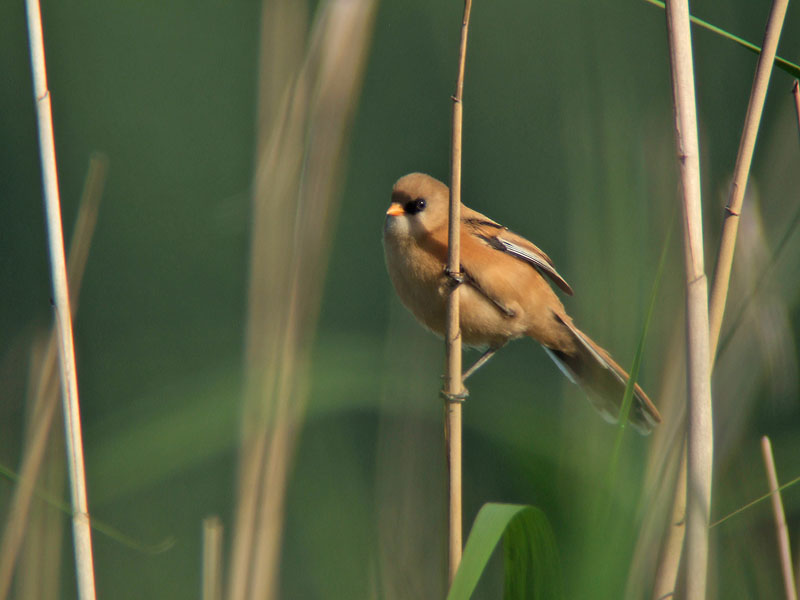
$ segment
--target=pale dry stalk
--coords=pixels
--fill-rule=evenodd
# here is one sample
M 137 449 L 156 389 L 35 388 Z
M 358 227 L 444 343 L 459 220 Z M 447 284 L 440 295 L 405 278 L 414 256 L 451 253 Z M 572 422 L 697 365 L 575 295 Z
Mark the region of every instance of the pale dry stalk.
M 779 553 L 783 577 L 783 582 L 787 600 L 797 600 L 797 592 L 791 556 L 791 548 L 785 514 L 771 445 L 769 438 L 764 436 L 761 441 L 763 457 L 769 485 L 775 522 Z
M 760 55 L 758 60 L 735 167 L 733 181 L 726 210 L 714 278 L 711 289 L 708 312 L 709 328 L 709 371 L 713 370 L 726 301 L 740 213 L 769 81 L 777 50 L 777 46 L 785 15 L 788 0 L 775 0 L 770 12 Z M 671 581 L 674 591 L 683 545 L 672 539 L 668 547 L 678 552 L 677 556 L 662 554 L 662 560 L 665 564 L 659 566 L 660 577 L 656 592 Z M 678 486 L 687 480 L 686 464 L 678 471 Z M 686 506 L 686 502 L 676 497 L 672 516 L 676 517 L 681 505 Z M 669 534 L 672 538 L 680 538 L 685 529 L 673 527 Z M 798 118 L 800 122 L 800 99 L 798 99 Z
M 676 140 L 683 201 L 684 237 L 687 295 L 687 377 L 688 381 L 687 442 L 687 466 L 686 593 L 689 600 L 698 600 L 705 597 L 708 555 L 708 529 L 710 510 L 713 450 L 709 347 L 708 290 L 704 264 L 698 138 L 693 63 L 688 0 L 671 0 L 666 3 L 667 24 L 673 92 Z
M 686 521 L 686 502 L 687 498 L 686 489 L 686 444 L 682 443 L 681 456 L 675 486 L 674 495 L 667 533 L 662 552 L 662 558 L 659 562 L 656 572 L 652 596 L 653 600 L 658 600 L 666 597 L 674 591 L 678 572 L 685 535 Z
M 31 422 L 22 455 L 19 484 L 15 488 L 0 548 L 0 600 L 7 597 L 19 551 L 26 529 L 35 487 L 48 446 L 50 428 L 55 414 L 59 396 L 56 378 L 57 345 L 58 333 L 52 330 L 40 360 L 35 363 L 31 396 Z M 91 159 L 74 229 L 67 264 L 70 291 L 73 301 L 71 305 L 73 319 L 76 313 L 82 280 L 95 227 L 107 169 L 107 158 L 97 155 Z
M 625 595 L 626 600 L 645 597 L 648 589 L 652 588 L 651 597 L 655 600 L 674 589 L 675 577 L 672 573 L 672 565 L 680 560 L 680 547 L 683 543 L 685 522 L 685 442 L 686 430 L 684 332 L 680 329 L 674 329 L 663 355 L 661 384 L 657 394 L 662 412 L 663 423 L 654 433 L 652 441 L 649 445 L 641 502 L 642 520 L 629 572 Z M 682 322 L 684 317 L 681 313 L 675 317 L 677 323 Z M 683 472 L 683 482 L 678 475 Z M 682 502 L 676 507 L 679 498 Z
M 374 0 L 333 0 L 320 4 L 308 47 L 301 56 L 287 56 L 291 69 L 264 51 L 261 64 L 273 84 L 261 84 L 258 151 L 254 189 L 254 209 L 247 335 L 247 378 L 238 502 L 227 596 L 233 600 L 272 598 L 278 594 L 278 581 L 286 492 L 297 436 L 305 411 L 310 352 L 319 309 L 331 233 L 335 221 L 339 182 L 348 133 L 360 84 L 372 27 Z M 292 35 L 305 35 L 305 19 L 299 18 L 297 4 L 293 0 L 265 5 L 265 33 L 268 16 L 276 17 L 278 8 L 296 27 Z M 277 51 L 268 35 L 261 42 Z
M 95 600 L 95 591 L 91 534 L 86 487 L 76 368 L 72 324 L 64 247 L 50 96 L 47 84 L 41 14 L 38 0 L 26 0 L 26 6 L 40 151 L 45 202 L 51 272 L 59 353 L 68 466 L 73 514 L 72 519 L 78 593 L 80 600 Z
M 795 104 L 796 110 L 797 115 L 798 127 L 800 127 L 800 81 L 795 80 L 792 87 L 792 92 Z
M 457 398 L 464 395 L 462 376 L 462 351 L 459 304 L 459 286 L 453 285 L 447 303 L 446 341 L 445 402 L 445 437 L 448 473 L 449 518 L 448 559 L 449 582 L 452 582 L 461 560 L 462 547 L 462 403 Z M 462 101 L 466 54 L 471 4 L 471 0 L 465 0 L 461 29 L 456 87 L 453 97 L 451 152 L 451 170 L 448 238 L 448 271 L 452 274 L 460 274 L 460 226 L 462 135 L 463 109 Z
M 222 600 L 222 554 L 223 526 L 219 516 L 213 515 L 203 519 L 203 556 L 202 587 L 202 600 Z
M 739 220 L 756 141 L 773 65 L 789 0 L 775 0 L 771 8 L 761 52 L 759 56 L 744 124 L 723 224 L 717 261 L 711 292 L 709 309 L 711 362 L 713 366 L 726 304 L 738 229 Z

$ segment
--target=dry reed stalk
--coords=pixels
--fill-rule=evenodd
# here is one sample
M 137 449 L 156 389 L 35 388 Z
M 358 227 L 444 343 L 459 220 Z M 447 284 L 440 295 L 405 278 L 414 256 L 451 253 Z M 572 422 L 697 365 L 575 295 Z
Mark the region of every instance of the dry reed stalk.
M 259 135 L 254 192 L 254 210 L 247 334 L 247 375 L 238 501 L 227 597 L 236 600 L 274 597 L 277 592 L 285 497 L 293 451 L 305 411 L 311 345 L 318 315 L 331 231 L 335 218 L 343 153 L 362 76 L 374 15 L 374 0 L 332 0 L 320 6 L 305 56 L 287 56 L 293 68 L 263 74 L 267 77 L 278 77 L 279 94 L 274 86 L 261 84 L 259 89 L 270 93 L 260 99 Z M 298 29 L 286 35 L 303 35 L 306 27 L 295 2 L 276 3 L 268 12 L 274 18 L 280 9 Z
M 46 503 L 36 500 L 31 508 L 24 540 L 17 563 L 14 590 L 9 596 L 20 599 L 57 600 L 62 597 L 62 579 L 61 575 L 62 551 L 65 528 L 64 512 Z M 50 494 L 55 493 L 62 496 L 66 485 L 66 475 L 63 430 L 57 427 L 52 430 L 42 468 L 38 479 L 37 490 L 43 490 Z M 57 404 L 58 389 L 56 380 L 55 395 Z
M 713 369 L 727 296 L 739 217 L 766 95 L 788 0 L 775 0 L 769 16 L 761 52 L 758 60 L 735 167 L 722 233 L 708 310 L 709 332 L 709 372 Z M 668 553 L 662 554 L 662 560 L 670 565 L 659 565 L 659 577 L 655 585 L 654 597 L 659 597 L 658 590 L 669 588 L 669 578 L 673 578 L 672 590 L 674 589 L 683 546 L 678 539 L 670 539 L 666 546 L 667 550 L 678 552 L 676 557 Z M 684 463 L 678 474 L 678 485 L 686 481 L 688 463 Z M 679 538 L 686 530 L 672 526 L 669 534 L 670 538 Z M 676 496 L 673 517 L 687 503 Z M 800 104 L 798 104 L 798 117 L 800 121 Z
M 0 548 L 0 600 L 4 600 L 8 595 L 16 561 L 26 528 L 34 490 L 50 440 L 50 428 L 58 405 L 59 391 L 56 375 L 57 343 L 57 333 L 54 328 L 49 337 L 44 350 L 34 362 L 30 401 L 30 422 L 22 455 L 19 483 L 15 489 Z M 107 159 L 99 154 L 91 158 L 73 233 L 67 266 L 70 293 L 73 300 L 71 306 L 73 319 L 77 311 L 81 285 L 94 231 L 107 170 Z
M 655 576 L 652 595 L 652 600 L 657 600 L 668 597 L 673 594 L 676 586 L 685 534 L 686 526 L 687 476 L 686 459 L 686 444 L 682 443 L 681 456 L 675 483 L 674 494 L 667 533 Z
M 71 314 L 64 247 L 50 96 L 47 83 L 41 13 L 38 0 L 26 0 L 26 8 L 40 149 L 48 239 L 59 353 L 68 466 L 73 514 L 72 520 L 78 594 L 81 600 L 93 600 L 95 596 L 94 572 L 85 473 Z
M 461 560 L 462 544 L 462 403 L 465 392 L 462 379 L 462 350 L 459 305 L 459 285 L 454 285 L 448 298 L 446 317 L 446 345 L 445 354 L 446 364 L 444 394 L 445 398 L 445 437 L 448 473 L 449 519 L 448 564 L 449 582 L 452 582 Z M 448 236 L 448 269 L 451 274 L 460 274 L 460 222 L 462 137 L 463 108 L 462 101 L 466 54 L 471 4 L 471 0 L 465 0 L 462 20 L 455 93 L 453 97 L 451 152 L 451 169 Z
M 789 0 L 774 0 L 769 16 L 761 51 L 759 55 L 733 176 L 728 202 L 726 207 L 711 294 L 709 309 L 711 362 L 713 366 L 726 304 L 739 220 L 756 141 L 773 65 Z
M 794 98 L 797 115 L 798 127 L 800 127 L 800 81 L 795 80 L 792 87 L 792 93 Z
M 290 172 L 289 157 L 298 160 L 299 148 L 287 148 L 281 137 L 283 129 L 297 129 L 296 118 L 289 122 L 290 87 L 302 61 L 306 18 L 305 3 L 291 0 L 263 2 L 259 65 L 259 88 L 252 233 L 251 238 L 251 257 L 245 356 L 246 362 L 246 387 L 242 420 L 242 446 L 240 450 L 236 514 L 226 596 L 234 600 L 245 600 L 251 573 L 251 559 L 259 509 L 260 485 L 268 436 L 267 400 L 262 399 L 274 379 L 278 361 L 278 321 L 269 317 L 281 307 L 279 291 L 289 276 L 281 269 L 282 263 L 271 259 L 288 243 L 286 231 L 270 231 L 269 224 L 291 218 L 290 211 L 278 200 L 290 195 L 284 175 Z M 279 170 L 275 164 L 279 148 L 283 150 L 284 162 Z M 293 164 L 292 175 L 299 167 Z M 287 220 L 287 231 L 293 222 Z
M 791 548 L 789 540 L 789 536 L 783 504 L 780 492 L 777 474 L 770 439 L 765 435 L 761 441 L 763 457 L 770 490 L 772 494 L 771 498 L 775 521 L 777 538 L 785 591 L 787 600 L 797 600 L 797 592 L 791 556 Z
M 666 3 L 667 24 L 674 103 L 676 141 L 683 199 L 684 231 L 687 295 L 687 375 L 689 392 L 687 418 L 687 461 L 686 594 L 690 600 L 705 598 L 708 554 L 708 529 L 710 509 L 713 451 L 713 430 L 712 426 L 709 347 L 708 292 L 704 265 L 699 157 L 693 64 L 688 0 L 672 0 Z
M 222 556 L 223 524 L 218 516 L 214 515 L 203 519 L 203 550 L 202 573 L 202 600 L 222 600 Z
M 682 545 L 685 519 L 685 468 L 681 465 L 685 454 L 685 368 L 683 331 L 679 328 L 673 328 L 672 336 L 663 354 L 666 358 L 662 372 L 662 381 L 657 396 L 661 401 L 659 408 L 662 412 L 663 424 L 654 431 L 652 441 L 649 446 L 642 497 L 639 503 L 642 519 L 631 563 L 625 594 L 625 599 L 642 598 L 647 594 L 646 590 L 663 588 L 664 584 L 659 582 L 665 578 L 670 579 L 668 575 L 671 564 L 665 566 L 660 557 L 676 544 Z M 676 511 L 674 500 L 677 496 L 676 487 L 681 487 L 678 475 L 683 467 L 683 508 Z M 674 589 L 675 576 L 670 581 L 668 590 Z M 678 551 L 675 567 L 675 574 L 680 556 Z M 683 320 L 683 315 L 677 315 L 676 322 Z M 653 592 L 653 598 L 659 597 Z

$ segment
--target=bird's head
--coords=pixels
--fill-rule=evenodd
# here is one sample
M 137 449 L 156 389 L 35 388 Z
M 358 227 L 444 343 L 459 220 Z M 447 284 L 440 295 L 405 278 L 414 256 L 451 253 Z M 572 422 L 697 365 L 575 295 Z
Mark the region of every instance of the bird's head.
M 393 187 L 390 206 L 387 211 L 384 227 L 384 235 L 399 237 L 411 236 L 417 239 L 440 227 L 446 226 L 448 217 L 449 197 L 449 189 L 445 184 L 423 173 L 411 173 L 400 178 Z

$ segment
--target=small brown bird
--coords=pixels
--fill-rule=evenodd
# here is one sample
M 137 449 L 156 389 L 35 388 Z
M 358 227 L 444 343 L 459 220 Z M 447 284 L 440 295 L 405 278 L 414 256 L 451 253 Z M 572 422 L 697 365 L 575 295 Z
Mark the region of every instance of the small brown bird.
M 412 173 L 401 178 L 395 183 L 385 221 L 383 235 L 386 262 L 391 279 L 402 302 L 424 326 L 440 336 L 444 336 L 447 297 L 456 281 L 463 283 L 460 293 L 460 323 L 463 342 L 472 347 L 488 347 L 485 353 L 464 375 L 464 380 L 510 340 L 527 336 L 539 342 L 565 375 L 584 389 L 593 405 L 607 421 L 616 422 L 629 376 L 606 352 L 575 326 L 545 276 L 569 296 L 573 290 L 556 270 L 550 258 L 535 245 L 485 216 L 463 205 L 461 209 L 461 274 L 457 276 L 447 274 L 449 189 L 445 184 L 423 173 Z M 630 423 L 642 434 L 647 434 L 662 420 L 656 407 L 637 383 L 629 416 Z

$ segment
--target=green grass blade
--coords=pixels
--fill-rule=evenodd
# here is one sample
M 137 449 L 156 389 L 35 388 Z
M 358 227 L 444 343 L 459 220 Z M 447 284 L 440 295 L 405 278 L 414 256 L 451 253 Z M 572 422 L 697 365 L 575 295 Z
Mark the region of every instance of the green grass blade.
M 506 564 L 506 590 L 504 596 L 507 600 L 521 598 L 562 598 L 561 584 L 555 540 L 549 524 L 543 512 L 533 506 L 487 503 L 479 511 L 466 544 L 460 565 L 446 600 L 469 600 L 498 541 L 504 536 Z
M 796 477 L 790 481 L 781 485 L 775 490 L 767 493 L 743 506 L 722 518 L 709 525 L 709 529 L 716 527 L 744 511 L 769 498 L 774 494 L 778 493 L 791 486 L 800 483 L 800 477 Z
M 715 33 L 727 39 L 732 41 L 757 54 L 761 53 L 761 48 L 745 40 L 707 22 L 690 15 L 691 22 L 699 26 Z M 800 77 L 800 66 L 782 58 L 776 56 L 774 65 L 796 78 Z M 664 10 L 665 4 L 659 0 L 644 0 L 647 2 Z
M 147 544 L 139 541 L 134 538 L 123 533 L 109 524 L 92 517 L 90 524 L 92 529 L 116 541 L 122 545 L 146 554 L 154 555 L 162 553 L 172 548 L 177 541 L 174 537 L 170 536 L 155 544 Z M 52 495 L 39 490 L 34 490 L 34 496 L 52 507 L 71 517 L 74 513 L 71 506 L 67 503 Z M 18 473 L 0 464 L 0 476 L 18 484 L 21 478 Z
M 634 386 L 638 378 L 647 335 L 652 318 L 665 265 L 675 220 L 675 212 L 672 216 L 663 245 L 650 298 L 649 303 L 628 381 L 625 390 L 618 423 L 618 430 L 614 445 L 608 478 L 608 490 L 613 490 L 615 482 L 623 436 L 628 422 L 628 417 L 633 397 Z

